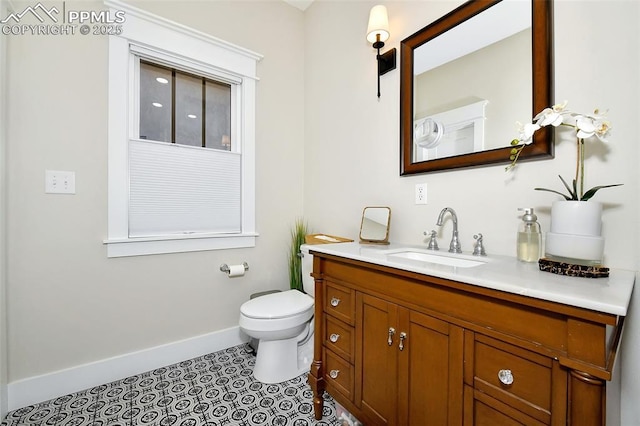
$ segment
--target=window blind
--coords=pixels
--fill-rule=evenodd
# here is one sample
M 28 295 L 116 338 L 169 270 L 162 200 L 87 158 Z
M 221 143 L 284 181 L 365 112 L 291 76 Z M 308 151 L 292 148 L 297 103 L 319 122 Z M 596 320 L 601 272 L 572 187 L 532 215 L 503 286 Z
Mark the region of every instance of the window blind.
M 144 237 L 177 234 L 217 233 L 241 233 L 241 154 L 232 152 L 167 143 L 132 139 L 129 144 L 129 237 Z

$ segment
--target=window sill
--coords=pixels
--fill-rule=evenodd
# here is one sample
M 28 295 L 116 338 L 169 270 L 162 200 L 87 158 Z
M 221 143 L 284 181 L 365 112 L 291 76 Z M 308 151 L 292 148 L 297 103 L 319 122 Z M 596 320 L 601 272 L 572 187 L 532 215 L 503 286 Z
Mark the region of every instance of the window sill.
M 174 236 L 110 239 L 103 241 L 107 246 L 107 257 L 124 257 L 157 254 L 177 253 L 199 251 L 254 247 L 257 233 L 239 234 L 215 235 L 211 234 L 203 235 L 182 235 Z

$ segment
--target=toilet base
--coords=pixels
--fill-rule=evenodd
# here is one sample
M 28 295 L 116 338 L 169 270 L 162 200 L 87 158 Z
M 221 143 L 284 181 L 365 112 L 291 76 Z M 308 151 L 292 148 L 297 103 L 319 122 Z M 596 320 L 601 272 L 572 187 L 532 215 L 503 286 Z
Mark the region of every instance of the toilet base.
M 260 340 L 259 347 L 253 372 L 253 376 L 257 381 L 268 384 L 272 384 L 279 383 L 290 380 L 309 371 L 313 356 L 313 339 L 298 347 L 298 338 L 296 337 L 290 339 L 267 341 Z

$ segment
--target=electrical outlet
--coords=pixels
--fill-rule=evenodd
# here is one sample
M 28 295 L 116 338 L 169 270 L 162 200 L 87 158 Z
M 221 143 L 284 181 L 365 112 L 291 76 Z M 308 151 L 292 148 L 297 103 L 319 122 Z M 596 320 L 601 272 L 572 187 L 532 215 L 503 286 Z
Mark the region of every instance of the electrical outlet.
M 427 204 L 427 186 L 426 182 L 421 184 L 416 184 L 415 187 L 415 204 Z

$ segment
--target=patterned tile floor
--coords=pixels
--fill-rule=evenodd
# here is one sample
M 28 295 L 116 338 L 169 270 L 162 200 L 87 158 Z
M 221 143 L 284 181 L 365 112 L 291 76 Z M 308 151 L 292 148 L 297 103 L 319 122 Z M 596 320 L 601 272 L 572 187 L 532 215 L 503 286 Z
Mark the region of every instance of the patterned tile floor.
M 0 426 L 215 426 L 251 426 L 255 425 L 292 426 L 320 425 L 329 426 L 339 426 L 333 401 L 328 395 L 322 420 L 316 422 L 313 416 L 312 393 L 304 374 L 284 383 L 269 385 L 255 381 L 251 375 L 255 357 L 248 345 L 241 345 L 72 394 L 10 412 Z

